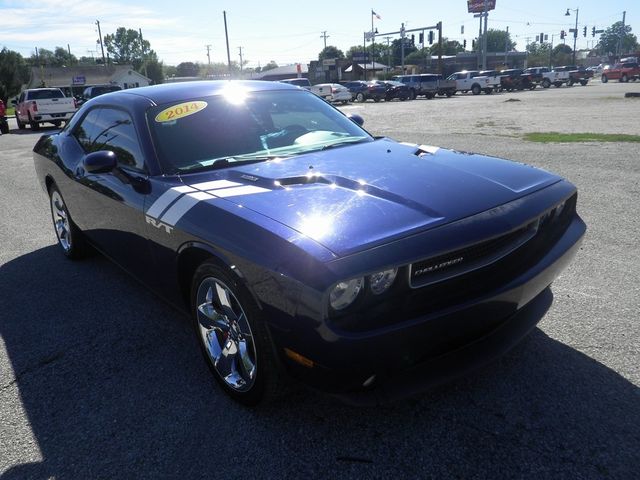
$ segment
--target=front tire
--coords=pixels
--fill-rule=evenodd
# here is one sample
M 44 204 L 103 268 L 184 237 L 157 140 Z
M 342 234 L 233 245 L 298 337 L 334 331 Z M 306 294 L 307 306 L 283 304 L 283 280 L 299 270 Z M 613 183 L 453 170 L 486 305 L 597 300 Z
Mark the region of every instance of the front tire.
M 278 396 L 282 389 L 282 376 L 275 358 L 275 352 L 267 329 L 264 324 L 260 310 L 246 288 L 225 269 L 210 261 L 206 261 L 197 269 L 193 278 L 191 293 L 191 306 L 197 339 L 204 357 L 216 380 L 226 394 L 236 401 L 249 407 Z
M 623 74 L 620 80 L 620 81 L 624 83 L 628 82 L 628 76 L 625 74 Z
M 54 184 L 50 189 L 50 203 L 52 219 L 58 243 L 64 255 L 71 259 L 77 259 L 84 258 L 88 253 L 90 249 L 80 229 L 73 223 L 63 198 L 57 187 Z
M 356 101 L 359 103 L 363 103 L 365 100 L 364 94 L 362 92 L 358 92 L 356 96 Z
M 549 79 L 544 79 L 542 83 L 542 87 L 545 88 L 549 88 L 551 85 L 551 83 Z
M 601 81 L 602 83 L 606 83 L 608 82 L 608 78 L 607 76 L 603 74 L 601 77 Z
M 19 130 L 24 130 L 25 128 L 25 124 L 21 122 L 17 114 L 16 115 L 16 119 L 17 125 Z

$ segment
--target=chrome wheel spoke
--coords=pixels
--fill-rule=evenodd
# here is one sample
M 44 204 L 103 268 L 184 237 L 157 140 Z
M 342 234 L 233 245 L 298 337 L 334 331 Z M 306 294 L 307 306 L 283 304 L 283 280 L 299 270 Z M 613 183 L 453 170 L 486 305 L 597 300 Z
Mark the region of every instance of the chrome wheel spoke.
M 255 375 L 256 371 L 255 365 L 253 360 L 250 356 L 247 342 L 245 340 L 241 340 L 238 344 L 239 351 L 239 355 L 242 367 L 249 379 L 253 379 Z
M 206 330 L 217 330 L 226 333 L 229 331 L 229 324 L 215 308 L 210 302 L 204 302 L 198 306 L 198 320 L 200 327 Z
M 200 335 L 210 360 L 216 372 L 230 388 L 240 391 L 247 391 L 253 385 L 257 371 L 255 347 L 250 324 L 234 292 L 221 281 L 212 277 L 206 277 L 200 284 L 196 298 L 196 312 Z

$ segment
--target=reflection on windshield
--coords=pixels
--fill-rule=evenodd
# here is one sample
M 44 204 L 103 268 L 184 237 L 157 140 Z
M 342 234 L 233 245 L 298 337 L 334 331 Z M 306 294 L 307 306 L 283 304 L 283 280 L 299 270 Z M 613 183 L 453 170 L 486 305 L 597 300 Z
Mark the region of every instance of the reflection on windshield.
M 162 164 L 167 172 L 193 171 L 203 168 L 225 168 L 239 162 L 263 161 L 279 157 L 284 158 L 312 151 L 374 140 L 367 133 L 341 113 L 313 94 L 303 91 L 263 91 L 238 94 L 227 89 L 221 95 L 162 105 L 150 109 L 147 116 Z

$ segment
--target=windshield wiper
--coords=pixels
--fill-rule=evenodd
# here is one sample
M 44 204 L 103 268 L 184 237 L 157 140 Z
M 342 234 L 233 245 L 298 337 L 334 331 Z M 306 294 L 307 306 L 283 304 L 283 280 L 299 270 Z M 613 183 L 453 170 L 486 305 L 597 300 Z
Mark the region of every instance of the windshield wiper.
M 343 147 L 343 146 L 366 142 L 368 140 L 365 136 L 360 138 L 355 138 L 347 139 L 337 142 L 329 144 L 324 146 L 320 149 L 321 151 L 328 150 L 334 148 Z
M 208 160 L 206 164 L 195 164 L 191 166 L 181 168 L 180 171 L 183 172 L 193 173 L 203 171 L 214 170 L 228 168 L 236 164 L 249 164 L 262 162 L 275 159 L 276 158 L 283 158 L 289 155 L 262 155 L 247 154 L 243 155 L 215 158 L 214 160 Z

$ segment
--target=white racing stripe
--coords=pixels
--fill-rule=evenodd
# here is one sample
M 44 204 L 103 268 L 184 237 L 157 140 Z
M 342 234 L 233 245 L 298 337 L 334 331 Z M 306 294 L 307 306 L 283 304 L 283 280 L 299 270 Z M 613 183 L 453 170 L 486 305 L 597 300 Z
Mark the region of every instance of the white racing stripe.
M 261 193 L 269 191 L 269 189 L 264 188 L 251 185 L 246 185 L 232 188 L 228 188 L 215 190 L 211 190 L 207 192 L 218 197 L 223 198 L 235 196 L 239 196 L 252 194 Z
M 200 190 L 210 190 L 224 188 L 234 187 L 242 185 L 241 183 L 234 182 L 226 180 L 218 180 L 214 181 L 211 181 L 190 185 L 194 188 Z
M 215 197 L 205 192 L 197 192 L 193 193 L 189 193 L 184 196 L 178 201 L 165 213 L 161 219 L 161 221 L 169 225 L 174 226 L 187 211 L 201 201 L 213 199 Z
M 182 216 L 199 202 L 214 199 L 262 193 L 270 191 L 269 189 L 251 185 L 244 185 L 240 183 L 226 180 L 216 180 L 185 186 L 174 187 L 164 192 L 151 206 L 146 212 L 146 216 L 155 218 L 168 225 L 175 226 Z
M 164 192 L 151 206 L 145 214 L 158 219 L 161 214 L 172 202 L 185 193 L 190 193 L 196 191 L 195 189 L 189 186 L 180 186 L 178 187 L 174 187 Z

